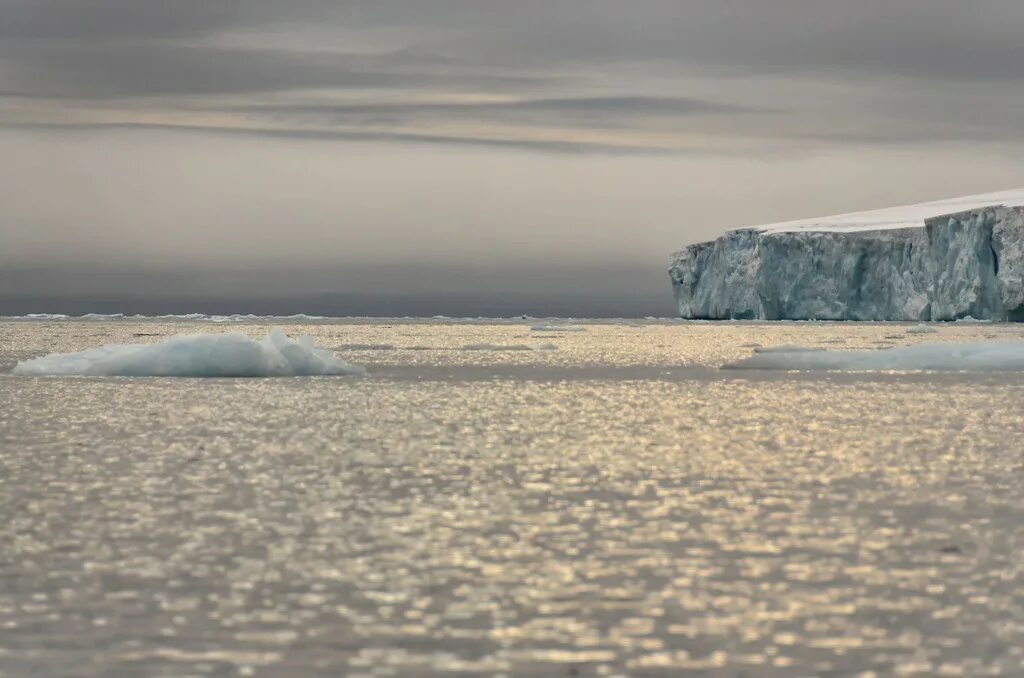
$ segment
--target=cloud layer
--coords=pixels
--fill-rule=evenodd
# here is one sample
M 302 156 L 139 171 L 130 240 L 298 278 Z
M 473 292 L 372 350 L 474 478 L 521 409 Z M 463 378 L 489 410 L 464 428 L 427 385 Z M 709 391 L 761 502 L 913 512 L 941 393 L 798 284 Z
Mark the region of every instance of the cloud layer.
M 692 151 L 807 147 L 824 144 L 1016 139 L 1024 129 L 1024 40 L 1024 4 L 1001 0 L 967 4 L 950 0 L 869 0 L 855 3 L 802 0 L 713 2 L 577 0 L 389 0 L 385 2 L 275 1 L 140 3 L 123 0 L 9 0 L 0 7 L 0 120 L 8 124 L 157 125 L 413 141 L 515 145 L 553 150 Z

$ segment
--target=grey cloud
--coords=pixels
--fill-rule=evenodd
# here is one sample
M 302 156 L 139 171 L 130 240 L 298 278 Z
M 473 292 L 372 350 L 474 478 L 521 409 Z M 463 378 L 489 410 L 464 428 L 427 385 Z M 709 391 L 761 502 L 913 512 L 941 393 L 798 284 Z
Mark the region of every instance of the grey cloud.
M 199 64 L 212 68 L 211 79 L 226 92 L 255 87 L 253 72 L 266 68 L 270 76 L 258 84 L 273 91 L 285 73 L 298 82 L 329 85 L 338 80 L 325 71 L 340 67 L 306 55 L 287 55 L 287 47 L 267 45 L 283 63 L 272 62 L 268 54 L 255 54 L 251 69 L 231 64 L 232 54 L 202 51 L 189 59 L 160 44 L 247 30 L 314 29 L 324 34 L 383 29 L 400 32 L 413 60 L 446 59 L 496 75 L 642 63 L 648 72 L 740 74 L 793 73 L 836 77 L 846 74 L 898 75 L 921 78 L 1015 80 L 1024 79 L 1024 4 L 1013 0 L 982 0 L 973 4 L 954 0 L 862 0 L 855 2 L 808 0 L 747 0 L 721 1 L 641 0 L 630 4 L 611 0 L 389 0 L 385 1 L 263 0 L 208 2 L 199 0 L 147 3 L 126 0 L 6 0 L 0 7 L 0 36 L 8 41 L 3 60 L 28 69 L 46 93 L 72 86 L 61 67 L 75 69 L 75 60 L 94 61 L 107 69 L 107 81 L 134 83 L 151 68 L 155 82 L 175 82 L 181 90 L 191 83 L 202 93 L 214 87 L 190 76 Z M 404 73 L 416 74 L 415 64 L 407 64 Z M 145 50 L 155 51 L 147 61 Z
M 400 132 L 333 129 L 315 129 L 197 125 L 177 125 L 134 123 L 106 123 L 84 124 L 21 124 L 8 126 L 16 129 L 53 132 L 98 131 L 154 131 L 183 134 L 202 134 L 229 137 L 250 137 L 274 139 L 315 141 L 407 143 L 432 146 L 453 146 L 538 151 L 547 153 L 656 155 L 684 152 L 688 150 L 626 144 L 609 144 L 552 139 L 509 138 L 493 136 L 469 136 Z
M 6 61 L 7 78 L 0 78 L 0 93 L 53 98 L 111 98 L 157 95 L 199 95 L 256 92 L 280 92 L 309 88 L 392 88 L 459 90 L 478 88 L 499 88 L 513 90 L 544 85 L 544 78 L 501 74 L 454 72 L 448 73 L 420 62 L 410 63 L 399 54 L 367 56 L 325 52 L 206 47 L 171 44 L 72 46 L 8 44 L 0 47 L 0 60 Z
M 166 2 L 139 2 L 135 0 L 4 0 L 0 5 L 0 37 L 45 40 L 69 40 L 77 42 L 120 39 L 189 37 L 232 28 L 244 28 L 293 21 L 297 18 L 308 21 L 317 21 L 333 13 L 331 9 L 348 4 L 324 1 L 294 0 L 285 3 L 274 0 L 170 0 Z
M 441 120 L 462 120 L 501 124 L 513 123 L 573 127 L 619 127 L 645 117 L 679 118 L 702 115 L 750 112 L 748 109 L 696 98 L 695 97 L 624 96 L 587 96 L 548 98 L 529 98 L 500 101 L 466 103 L 457 101 L 424 103 L 406 102 L 386 102 L 351 104 L 326 104 L 260 105 L 239 108 L 239 112 L 249 115 L 268 116 L 274 120 L 287 122 L 314 121 L 321 124 L 378 125 L 406 125 L 418 122 L 435 122 Z

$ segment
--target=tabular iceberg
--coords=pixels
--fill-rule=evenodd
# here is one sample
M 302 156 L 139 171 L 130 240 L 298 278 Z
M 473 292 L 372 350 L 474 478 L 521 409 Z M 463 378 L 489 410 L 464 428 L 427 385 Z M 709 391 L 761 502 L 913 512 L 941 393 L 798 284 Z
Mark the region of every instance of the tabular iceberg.
M 1024 321 L 1024 189 L 865 212 L 739 229 L 713 241 L 692 245 L 673 255 L 669 271 L 680 316 L 694 319 L 837 320 L 953 320 L 967 317 L 996 320 Z

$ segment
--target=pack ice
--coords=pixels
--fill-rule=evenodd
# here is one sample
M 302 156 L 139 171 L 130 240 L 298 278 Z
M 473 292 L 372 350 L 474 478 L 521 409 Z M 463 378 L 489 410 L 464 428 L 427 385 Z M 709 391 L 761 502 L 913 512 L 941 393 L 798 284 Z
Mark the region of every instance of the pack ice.
M 1024 321 L 1024 188 L 893 208 L 732 230 L 714 241 L 691 245 L 673 255 L 669 271 L 680 316 L 694 319 L 837 320 L 953 320 L 967 317 L 995 320 Z
M 347 363 L 329 350 L 315 347 L 309 336 L 293 340 L 279 329 L 274 329 L 262 340 L 254 340 L 242 333 L 180 335 L 155 344 L 109 345 L 69 354 L 54 354 L 19 362 L 13 370 L 13 374 L 27 376 L 149 376 L 172 377 L 270 377 L 365 374 L 365 369 Z

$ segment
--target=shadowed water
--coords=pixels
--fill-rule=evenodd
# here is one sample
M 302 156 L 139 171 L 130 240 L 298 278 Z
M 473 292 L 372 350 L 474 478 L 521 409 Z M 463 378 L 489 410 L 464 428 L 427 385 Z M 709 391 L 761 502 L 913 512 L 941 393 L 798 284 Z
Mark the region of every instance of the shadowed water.
M 9 376 L 17 360 L 115 342 L 151 342 L 182 331 L 245 331 L 260 337 L 266 325 L 125 321 L 0 322 L 0 675 L 151 676 L 190 675 L 645 675 L 785 676 L 800 675 L 1020 675 L 1024 668 L 1024 386 L 1021 374 L 852 374 L 718 371 L 718 366 L 750 355 L 754 346 L 798 345 L 851 349 L 941 341 L 1024 340 L 1024 326 L 948 325 L 926 336 L 907 324 L 592 323 L 579 332 L 532 331 L 529 323 L 354 321 L 291 326 L 369 370 L 368 377 L 265 379 L 37 378 Z M 462 347 L 554 344 L 555 350 L 467 350 Z

